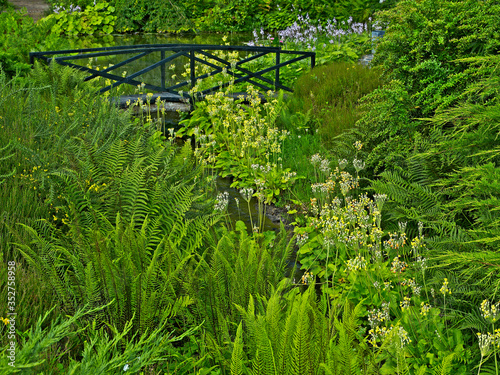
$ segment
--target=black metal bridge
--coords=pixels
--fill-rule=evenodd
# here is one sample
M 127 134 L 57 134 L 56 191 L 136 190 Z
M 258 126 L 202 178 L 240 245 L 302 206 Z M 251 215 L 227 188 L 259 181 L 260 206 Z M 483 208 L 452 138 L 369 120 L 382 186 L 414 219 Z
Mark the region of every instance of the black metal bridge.
M 186 92 L 193 88 L 198 81 L 222 72 L 232 75 L 234 84 L 246 82 L 266 91 L 274 91 L 281 90 L 292 92 L 291 88 L 282 84 L 280 80 L 280 68 L 309 58 L 311 67 L 315 67 L 315 52 L 308 52 L 283 50 L 279 47 L 201 45 L 195 44 L 156 44 L 149 45 L 121 46 L 98 48 L 37 52 L 30 52 L 30 63 L 34 63 L 35 59 L 40 59 L 48 63 L 55 62 L 61 65 L 68 66 L 89 73 L 85 81 L 100 77 L 107 79 L 109 84 L 99 91 L 103 93 L 120 85 L 132 85 L 136 87 L 140 85 L 145 89 L 159 93 L 166 93 L 169 101 L 180 101 L 184 98 L 192 99 Z M 171 65 L 177 58 L 187 58 L 189 62 L 189 78 L 181 82 L 167 86 L 167 64 Z M 88 66 L 74 63 L 80 60 L 115 55 L 134 55 L 120 62 L 101 70 Z M 113 74 L 116 69 L 128 66 L 133 62 L 149 55 L 157 56 L 156 61 L 131 74 Z M 267 55 L 274 55 L 274 65 L 254 71 L 247 69 L 243 65 Z M 235 63 L 216 55 L 216 51 L 237 51 L 241 58 Z M 201 97 L 226 87 L 231 83 L 227 82 L 217 84 L 196 94 Z M 139 77 L 159 67 L 159 71 L 153 82 L 138 81 Z M 197 64 L 205 65 L 214 70 L 207 73 L 197 76 L 195 68 Z M 297 56 L 282 62 L 282 55 L 295 55 Z M 264 77 L 265 73 L 274 72 L 275 73 Z M 158 85 L 157 75 L 161 80 Z M 182 87 L 183 94 L 178 93 Z

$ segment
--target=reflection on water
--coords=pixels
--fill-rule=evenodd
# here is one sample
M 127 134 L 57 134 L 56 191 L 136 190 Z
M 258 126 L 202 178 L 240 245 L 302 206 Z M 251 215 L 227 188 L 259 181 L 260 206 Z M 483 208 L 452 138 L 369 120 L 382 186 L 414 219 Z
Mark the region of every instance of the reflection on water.
M 230 187 L 231 183 L 231 178 L 225 178 L 217 177 L 216 182 L 216 187 L 219 192 L 223 192 L 227 191 L 229 195 L 228 213 L 234 228 L 236 221 L 241 220 L 246 224 L 249 234 L 251 230 L 251 222 L 250 217 L 252 217 L 253 223 L 256 226 L 258 222 L 258 215 L 257 200 L 254 196 L 250 202 L 250 212 L 248 209 L 248 205 L 247 203 L 237 189 Z M 296 261 L 297 249 L 295 249 L 290 259 L 288 259 L 286 272 L 284 276 L 293 279 L 297 281 L 300 280 L 303 273 L 300 263 Z M 280 229 L 280 224 L 272 221 L 267 217 L 264 218 L 264 231 L 273 231 L 278 232 Z M 236 202 L 235 198 L 239 200 L 239 206 Z
M 228 42 L 231 45 L 244 45 L 249 41 L 253 39 L 252 33 L 238 33 L 216 34 L 212 33 L 186 34 L 149 34 L 136 34 L 99 35 L 81 37 L 67 38 L 70 48 L 78 49 L 83 48 L 94 48 L 127 45 L 154 44 L 204 44 L 223 45 Z M 222 41 L 224 37 L 227 38 L 226 42 Z

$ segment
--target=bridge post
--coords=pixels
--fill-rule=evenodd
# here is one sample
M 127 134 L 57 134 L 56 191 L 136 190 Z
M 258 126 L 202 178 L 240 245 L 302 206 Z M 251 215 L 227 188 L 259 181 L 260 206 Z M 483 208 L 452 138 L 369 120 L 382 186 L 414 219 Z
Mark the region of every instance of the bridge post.
M 275 90 L 277 89 L 277 85 L 281 84 L 280 83 L 280 68 L 278 67 L 275 72 Z M 276 53 L 276 65 L 279 65 L 280 63 L 280 53 L 281 47 L 279 47 L 279 49 Z
M 161 85 L 160 85 L 162 90 L 165 90 L 165 83 L 166 79 L 165 68 L 165 64 L 164 62 L 161 66 Z M 161 60 L 164 60 L 165 58 L 165 51 L 163 50 L 161 50 Z
M 192 49 L 190 52 L 190 74 L 191 86 L 191 90 L 195 85 L 195 77 L 196 79 L 195 72 L 195 51 Z

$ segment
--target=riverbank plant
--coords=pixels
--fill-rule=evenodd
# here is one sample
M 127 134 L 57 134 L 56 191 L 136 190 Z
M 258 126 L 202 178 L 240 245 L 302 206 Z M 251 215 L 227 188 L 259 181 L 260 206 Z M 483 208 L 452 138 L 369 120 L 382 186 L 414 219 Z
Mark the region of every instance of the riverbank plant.
M 232 186 L 238 188 L 252 188 L 255 192 L 255 196 L 265 204 L 269 204 L 275 200 L 283 190 L 288 189 L 298 177 L 296 172 L 282 167 L 282 144 L 289 134 L 286 130 L 280 131 L 276 125 L 276 120 L 284 103 L 282 96 L 274 99 L 269 93 L 266 102 L 262 104 L 262 99 L 258 92 L 250 86 L 247 98 L 242 97 L 235 100 L 221 92 L 206 97 L 205 101 L 198 104 L 191 117 L 181 123 L 185 126 L 177 132 L 177 136 L 188 135 L 194 135 L 196 144 L 195 154 L 203 165 L 208 165 L 214 168 L 219 168 L 222 177 L 230 175 L 234 180 Z
M 36 23 L 26 14 L 9 9 L 0 13 L 0 44 L 0 63 L 4 72 L 11 77 L 17 74 L 25 74 L 30 70 L 29 57 L 29 52 L 33 51 L 48 50 L 52 50 L 60 47 L 64 48 L 65 43 L 50 32 L 50 28 L 45 25 Z
M 367 146 L 364 158 L 370 170 L 380 173 L 380 179 L 372 183 L 375 192 L 388 195 L 391 201 L 387 208 L 392 227 L 397 220 L 412 220 L 414 232 L 416 220 L 424 223 L 437 249 L 432 253 L 441 260 L 444 269 L 450 270 L 462 280 L 464 298 L 475 304 L 482 298 L 491 298 L 498 293 L 492 271 L 485 266 L 474 267 L 474 256 L 490 258 L 496 241 L 495 209 L 488 205 L 497 199 L 493 190 L 496 183 L 485 176 L 497 176 L 495 145 L 493 140 L 496 136 L 498 106 L 495 96 L 498 73 L 498 59 L 493 56 L 480 57 L 476 54 L 488 54 L 498 49 L 498 39 L 490 25 L 496 21 L 496 4 L 469 2 L 450 3 L 449 7 L 435 8 L 434 4 L 405 1 L 397 7 L 406 17 L 390 27 L 379 47 L 376 58 L 392 81 L 367 96 L 362 107 L 363 116 L 355 128 L 356 136 L 361 136 Z M 422 26 L 425 18 L 436 24 L 428 38 L 407 38 L 407 29 L 397 25 L 411 23 L 415 32 L 426 36 L 430 29 Z M 480 292 L 470 281 L 476 277 L 478 271 L 485 276 Z M 417 23 L 404 10 L 412 7 L 420 9 Z M 477 35 L 466 33 L 472 25 L 485 24 Z M 452 16 L 451 6 L 463 7 L 463 16 Z M 398 59 L 404 52 L 412 50 L 405 65 Z M 489 42 L 478 50 L 480 39 Z M 483 189 L 477 190 L 479 175 Z M 443 36 L 442 30 L 449 30 L 450 35 Z M 387 13 L 385 17 L 392 18 L 395 14 Z M 343 142 L 351 139 L 346 133 Z
M 99 33 L 110 34 L 114 31 L 114 27 L 117 20 L 115 13 L 115 7 L 107 2 L 102 1 L 87 5 L 83 10 L 79 5 L 70 5 L 66 7 L 62 5 L 54 7 L 52 14 L 42 19 L 41 22 L 50 25 L 51 33 L 58 36 L 64 34 L 69 36 L 84 35 L 91 35 Z
M 367 53 L 371 47 L 368 31 L 368 24 L 355 22 L 350 18 L 345 21 L 339 21 L 334 18 L 325 22 L 313 22 L 309 17 L 300 15 L 296 21 L 290 26 L 273 34 L 267 33 L 262 29 L 253 31 L 253 39 L 248 44 L 252 46 L 264 46 L 277 47 L 293 51 L 307 51 L 315 53 L 315 66 L 338 62 L 349 62 L 355 64 L 361 56 Z M 298 77 L 308 73 L 310 69 L 310 59 L 305 59 L 280 69 L 280 81 L 284 84 L 297 90 L 295 86 Z M 273 62 L 270 56 L 255 61 L 249 65 L 255 68 L 270 66 Z M 281 54 L 281 62 L 296 58 L 293 54 Z M 274 80 L 274 77 L 269 73 L 267 77 Z
M 340 21 L 334 18 L 323 21 L 314 22 L 307 16 L 299 15 L 296 21 L 288 27 L 279 31 L 275 35 L 267 34 L 261 27 L 260 31 L 254 30 L 253 35 L 254 39 L 249 43 L 252 45 L 275 46 L 281 46 L 285 49 L 294 50 L 302 50 L 311 51 L 316 53 L 316 64 L 320 65 L 334 61 L 356 61 L 363 54 L 367 52 L 369 39 L 368 32 L 368 23 L 353 22 L 352 17 L 344 21 Z
M 323 292 L 333 298 L 347 299 L 352 303 L 365 305 L 370 329 L 366 333 L 368 342 L 376 348 L 391 341 L 387 348 L 389 357 L 382 353 L 384 364 L 381 368 L 382 373 L 399 373 L 412 370 L 422 372 L 428 367 L 442 366 L 445 373 L 467 373 L 466 367 L 459 363 L 458 356 L 464 356 L 463 361 L 471 361 L 471 356 L 465 352 L 463 333 L 456 327 L 448 327 L 447 320 L 455 315 L 447 310 L 446 297 L 451 292 L 447 279 L 441 279 L 441 287 L 436 283 L 436 277 L 429 278 L 429 260 L 424 256 L 427 252 L 423 234 L 423 223 L 419 223 L 419 234 L 410 241 L 406 234 L 406 223 L 400 222 L 398 231 L 386 233 L 381 227 L 383 207 L 387 196 L 380 194 L 371 198 L 359 193 L 359 175 L 363 168 L 361 159 L 353 160 L 355 175 L 338 168 L 332 171 L 322 165 L 326 160 L 315 154 L 310 161 L 318 167 L 319 182 L 312 186 L 316 197 L 311 199 L 305 226 L 296 228 L 299 260 L 305 272 L 302 282 L 320 281 Z M 439 318 L 440 311 L 444 311 L 444 319 Z M 340 164 L 343 170 L 349 162 Z M 473 339 L 469 333 L 465 339 Z M 427 290 L 432 284 L 431 293 Z M 436 333 L 429 335 L 430 330 Z
M 25 345 L 19 355 L 18 369 L 29 365 L 35 373 L 54 365 L 55 358 L 67 368 L 77 366 L 86 374 L 102 364 L 99 359 L 88 361 L 82 360 L 88 351 L 95 349 L 115 358 L 105 366 L 142 368 L 162 357 L 166 349 L 155 341 L 158 351 L 151 357 L 136 361 L 125 352 L 113 354 L 106 349 L 113 343 L 130 343 L 142 345 L 161 331 L 161 342 L 166 344 L 165 324 L 174 324 L 173 316 L 192 302 L 190 298 L 180 296 L 166 305 L 150 293 L 158 293 L 158 285 L 173 286 L 170 282 L 159 282 L 166 275 L 159 266 L 164 262 L 174 266 L 171 282 L 203 238 L 201 227 L 211 228 L 203 220 L 216 220 L 216 216 L 199 204 L 197 184 L 184 185 L 173 182 L 185 178 L 187 182 L 197 176 L 190 162 L 192 152 L 189 146 L 177 154 L 170 143 L 164 144 L 155 124 L 130 121 L 129 115 L 120 111 L 95 95 L 94 87 L 82 83 L 81 77 L 70 70 L 53 65 L 49 68 L 38 67 L 33 78 L 8 81 L 5 74 L 1 72 L 2 92 L 2 147 L 9 152 L 2 167 L 3 198 L 2 233 L 2 259 L 16 264 L 16 307 L 24 303 L 24 312 L 17 315 L 18 343 L 25 339 L 51 359 L 45 364 L 36 360 L 38 354 L 31 353 L 28 363 L 23 359 L 30 347 Z M 43 314 L 39 308 L 47 312 L 45 317 L 55 322 L 62 311 L 74 315 L 80 324 L 78 336 L 71 335 L 69 330 L 57 333 L 65 337 L 67 350 L 60 350 L 60 346 L 29 329 L 37 326 L 36 319 Z M 81 319 L 77 312 L 83 305 L 100 307 Z M 174 199 L 180 220 L 171 220 L 173 211 L 165 199 Z M 30 195 L 29 200 L 17 200 L 14 207 L 8 202 L 22 193 Z M 183 255 L 174 255 L 173 247 L 192 249 Z M 137 270 L 138 274 L 127 282 L 122 279 L 126 270 L 131 275 Z M 86 331 L 89 325 L 100 332 L 99 338 Z M 88 333 L 89 347 L 80 338 Z M 169 211 L 164 220 L 160 217 L 162 209 Z M 144 309 L 145 300 L 153 303 L 150 309 Z M 7 301 L 6 288 L 2 288 L 3 301 Z M 169 189 L 160 189 L 162 179 Z M 2 328 L 2 339 L 7 338 L 7 331 Z M 109 282 L 107 289 L 102 287 L 102 282 Z M 2 311 L 6 311 L 6 305 L 2 302 Z M 171 235 L 170 239 L 164 236 L 168 231 Z M 52 299 L 54 290 L 58 298 Z M 200 231 L 196 236 L 191 230 Z
M 307 17 L 314 21 L 325 20 L 334 18 L 343 21 L 353 19 L 357 22 L 369 22 L 377 11 L 394 7 L 396 0 L 376 1 L 378 0 L 336 1 L 330 4 L 320 0 L 295 2 L 287 0 L 272 1 L 264 0 L 253 2 L 235 0 L 222 4 L 215 1 L 207 1 L 191 0 L 180 3 L 157 0 L 145 1 L 120 0 L 113 2 L 114 14 L 116 18 L 116 30 L 123 33 L 130 32 L 183 32 L 187 31 L 204 32 L 247 32 L 257 28 L 263 28 L 269 31 L 284 30 L 302 17 Z M 85 12 L 89 9 L 105 2 L 101 0 L 96 1 L 88 0 L 49 0 L 52 10 L 59 13 L 63 11 L 74 13 Z
M 408 221 L 408 231 L 413 236 L 417 233 L 419 221 L 428 235 L 426 255 L 437 265 L 430 268 L 428 285 L 445 276 L 455 285 L 451 294 L 446 297 L 446 308 L 462 314 L 464 320 L 453 327 L 463 330 L 471 326 L 479 336 L 468 337 L 469 345 L 474 348 L 476 368 L 474 372 L 489 371 L 497 373 L 497 354 L 490 351 L 490 344 L 495 340 L 490 325 L 479 313 L 479 307 L 485 301 L 496 300 L 498 293 L 496 271 L 489 266 L 496 263 L 494 252 L 497 235 L 495 202 L 496 148 L 492 140 L 497 136 L 498 112 L 496 97 L 498 59 L 493 55 L 498 49 L 498 36 L 495 31 L 497 4 L 485 2 L 447 2 L 439 3 L 403 1 L 393 11 L 382 14 L 381 19 L 390 20 L 389 27 L 377 50 L 374 62 L 382 67 L 384 75 L 391 80 L 362 100 L 362 117 L 351 132 L 344 134 L 336 144 L 340 157 L 345 156 L 348 144 L 357 138 L 366 143 L 361 155 L 365 162 L 373 193 L 387 195 L 384 222 L 388 229 L 394 230 L 400 221 Z M 477 26 L 479 33 L 469 33 Z M 458 8 L 463 9 L 459 16 L 455 12 Z M 487 364 L 482 361 L 489 357 Z

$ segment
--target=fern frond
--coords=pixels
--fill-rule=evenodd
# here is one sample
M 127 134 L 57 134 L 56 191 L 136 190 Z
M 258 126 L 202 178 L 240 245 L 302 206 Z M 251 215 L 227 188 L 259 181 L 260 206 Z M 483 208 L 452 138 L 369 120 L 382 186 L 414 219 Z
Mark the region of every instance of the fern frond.
M 240 323 L 237 329 L 235 343 L 234 341 L 234 346 L 231 358 L 231 375 L 243 375 L 243 369 L 244 367 L 243 363 L 244 359 L 243 355 L 243 338 L 242 323 Z

